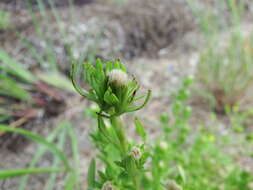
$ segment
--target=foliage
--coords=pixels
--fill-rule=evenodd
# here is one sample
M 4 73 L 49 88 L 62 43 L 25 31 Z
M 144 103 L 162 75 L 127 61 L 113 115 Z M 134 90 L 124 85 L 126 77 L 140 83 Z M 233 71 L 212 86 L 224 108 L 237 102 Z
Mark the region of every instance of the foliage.
M 191 113 L 191 108 L 186 105 L 188 97 L 189 99 L 189 94 L 187 93 L 191 79 L 186 78 L 182 87 L 174 97 L 174 101 L 171 107 L 172 111 L 171 119 L 166 115 L 161 115 L 161 122 L 163 130 L 163 134 L 153 148 L 152 167 L 152 182 L 146 186 L 152 186 L 152 189 L 163 189 L 159 183 L 161 181 L 166 181 L 169 179 L 173 179 L 186 190 L 200 190 L 204 188 L 207 190 L 215 190 L 221 188 L 226 190 L 235 189 L 251 189 L 248 186 L 252 179 L 252 176 L 248 173 L 239 168 L 239 167 L 230 156 L 223 152 L 219 144 L 222 143 L 222 139 L 216 136 L 216 133 L 209 130 L 204 127 L 194 127 L 190 125 L 189 120 Z
M 219 47 L 217 49 L 217 44 L 214 44 L 205 51 L 201 55 L 196 76 L 200 84 L 202 89 L 199 93 L 207 97 L 210 101 L 212 107 L 218 112 L 224 112 L 225 105 L 232 107 L 237 104 L 244 105 L 250 105 L 250 100 L 251 90 L 253 83 L 253 73 L 251 72 L 253 68 L 252 59 L 252 51 L 251 47 L 246 47 L 244 43 L 250 44 L 251 39 L 244 39 L 241 35 L 236 33 L 229 39 L 228 43 L 225 48 Z
M 79 68 L 79 63 L 74 63 L 72 69 L 72 78 L 73 84 L 77 91 L 83 96 L 96 103 L 99 107 L 99 111 L 97 115 L 98 128 L 96 132 L 91 135 L 94 142 L 99 151 L 98 157 L 103 164 L 105 169 L 103 170 L 96 171 L 96 165 L 94 159 L 90 165 L 88 175 L 88 189 L 112 189 L 116 188 L 123 189 L 142 189 L 142 177 L 145 172 L 144 165 L 149 154 L 145 149 L 145 142 L 138 144 L 133 144 L 129 142 L 120 116 L 128 112 L 133 112 L 143 108 L 150 98 L 150 92 L 149 90 L 146 96 L 136 96 L 136 94 L 139 89 L 139 85 L 135 79 L 128 76 L 126 68 L 119 60 L 112 62 L 104 62 L 97 60 L 95 64 L 87 63 L 81 64 Z M 84 81 L 88 84 L 90 88 L 88 91 L 81 88 L 78 82 L 79 74 L 80 69 L 85 71 L 81 72 L 81 76 L 84 76 Z M 145 135 L 144 128 L 139 120 L 137 118 L 135 122 L 138 134 L 145 139 Z M 135 105 L 135 101 L 144 98 L 143 104 Z M 98 173 L 99 178 L 97 178 L 96 173 Z
M 128 113 L 137 111 L 143 108 L 150 99 L 151 91 L 138 96 L 140 86 L 134 77 L 130 77 L 125 66 L 119 60 L 106 62 L 98 60 L 94 63 L 80 63 L 76 60 L 71 52 L 71 44 L 65 44 L 70 61 L 73 63 L 71 76 L 73 85 L 78 93 L 97 105 L 99 109 L 87 110 L 86 114 L 97 119 L 97 128 L 92 131 L 91 138 L 98 152 L 95 158 L 91 160 L 88 171 L 87 180 L 88 190 L 109 189 L 128 190 L 203 190 L 216 190 L 220 189 L 229 190 L 250 190 L 249 184 L 253 181 L 252 175 L 240 168 L 234 159 L 223 150 L 225 142 L 214 132 L 203 125 L 197 126 L 190 121 L 192 110 L 187 103 L 190 96 L 189 88 L 193 81 L 189 78 L 185 78 L 181 87 L 173 97 L 173 102 L 170 106 L 170 114 L 161 114 L 160 123 L 162 131 L 158 138 L 151 140 L 142 122 L 136 117 L 133 122 L 136 129 L 136 134 L 140 137 L 141 141 L 129 140 L 122 117 Z M 202 52 L 197 70 L 196 79 L 201 86 L 200 94 L 210 101 L 211 107 L 220 113 L 226 113 L 229 117 L 232 128 L 231 132 L 242 132 L 249 123 L 248 117 L 252 117 L 252 110 L 240 111 L 241 105 L 248 104 L 252 86 L 252 52 L 251 39 L 243 37 L 238 27 L 240 20 L 241 10 L 235 6 L 235 1 L 229 0 L 225 2 L 229 8 L 235 29 L 225 42 L 221 44 L 216 34 L 223 27 L 221 23 L 217 23 L 217 15 L 213 15 L 210 9 L 205 16 L 198 11 L 200 28 L 212 41 L 206 43 L 207 48 Z M 0 126 L 0 132 L 8 132 L 22 134 L 31 140 L 41 144 L 27 168 L 0 170 L 0 179 L 5 179 L 22 176 L 19 186 L 19 190 L 27 189 L 30 175 L 41 173 L 50 173 L 44 189 L 53 190 L 57 182 L 58 173 L 65 172 L 64 189 L 69 190 L 76 190 L 81 189 L 80 182 L 79 155 L 77 137 L 73 128 L 69 122 L 64 121 L 45 138 L 22 129 L 17 129 L 12 126 Z M 31 51 L 36 59 L 46 71 L 53 70 L 48 73 L 44 72 L 33 74 L 20 63 L 11 58 L 6 52 L 0 50 L 0 95 L 11 97 L 18 100 L 32 103 L 30 93 L 37 81 L 43 81 L 51 85 L 69 90 L 73 90 L 69 81 L 64 75 L 60 74 L 56 56 L 54 54 L 53 47 L 38 18 L 30 6 L 30 11 L 38 36 L 46 41 L 45 56 L 41 56 L 30 47 Z M 53 153 L 52 167 L 47 168 L 36 168 L 47 149 Z M 59 16 L 51 1 L 50 5 L 55 19 L 57 21 L 62 38 L 66 37 Z M 0 19 L 0 30 L 8 25 L 9 16 L 6 12 Z M 43 17 L 48 20 L 45 7 L 42 1 L 38 0 L 38 8 Z M 72 155 L 67 157 L 63 150 L 68 139 L 70 142 Z M 0 122 L 9 117 L 6 110 L 0 107 Z M 252 142 L 252 132 L 247 135 L 247 143 Z M 164 47 L 163 42 L 157 42 L 159 47 Z M 149 28 L 149 18 L 146 26 L 139 26 Z M 89 86 L 88 90 L 84 90 L 83 86 Z M 32 45 L 24 39 L 27 46 Z M 93 61 L 94 55 L 88 55 Z M 227 139 L 230 143 L 233 139 Z M 140 100 L 144 101 L 139 104 Z
M 100 105 L 107 105 L 107 103 L 102 104 L 97 100 L 100 109 L 97 113 L 98 128 L 90 135 L 99 152 L 96 159 L 103 163 L 103 169 L 97 170 L 95 159 L 92 160 L 89 168 L 88 179 L 89 189 L 106 189 L 110 187 L 112 189 L 139 189 L 162 190 L 173 188 L 177 189 L 194 190 L 200 190 L 204 187 L 208 190 L 215 190 L 222 187 L 226 190 L 235 189 L 250 189 L 249 184 L 253 178 L 250 174 L 239 167 L 231 157 L 223 152 L 219 144 L 224 142 L 216 136 L 216 133 L 206 129 L 205 127 L 195 127 L 190 124 L 189 120 L 191 116 L 191 108 L 186 104 L 190 96 L 189 91 L 189 87 L 192 82 L 192 78 L 185 78 L 182 86 L 174 96 L 173 102 L 171 106 L 171 115 L 169 118 L 167 114 L 162 114 L 160 119 L 163 132 L 155 142 L 150 142 L 144 127 L 137 118 L 135 120 L 136 132 L 142 139 L 141 143 L 134 142 L 129 142 L 122 122 L 115 118 L 115 112 L 109 112 Z M 108 67 L 107 62 L 103 67 L 99 66 L 102 62 L 98 60 L 93 68 L 100 68 L 104 70 Z M 110 72 L 106 72 L 107 82 L 102 84 L 110 87 Z M 113 101 L 112 107 L 117 105 L 118 101 Z M 111 96 L 111 100 L 118 96 L 114 93 L 115 97 Z M 106 98 L 106 92 L 101 97 Z M 95 72 L 94 70 L 86 71 L 85 72 Z M 86 76 L 90 76 L 90 73 L 86 73 Z M 87 67 L 93 66 L 88 63 Z M 90 93 L 94 90 L 92 87 Z M 91 100 L 89 95 L 85 94 Z M 94 117 L 94 114 L 88 114 Z M 114 66 L 115 69 L 120 67 Z M 117 65 L 118 62 L 113 63 Z
M 0 31 L 3 30 L 8 29 L 6 28 L 10 27 L 10 13 L 4 10 L 0 9 Z
M 70 123 L 66 121 L 62 121 L 57 128 L 54 129 L 50 135 L 46 138 L 40 136 L 29 131 L 23 129 L 13 128 L 10 126 L 6 126 L 0 125 L 0 132 L 6 131 L 5 132 L 17 133 L 25 136 L 29 139 L 39 144 L 40 145 L 34 157 L 29 164 L 27 168 L 21 169 L 12 169 L 0 170 L 0 179 L 6 179 L 15 177 L 19 177 L 23 176 L 20 181 L 19 188 L 17 189 L 22 190 L 27 189 L 26 187 L 29 181 L 29 175 L 34 175 L 40 173 L 48 173 L 49 177 L 46 186 L 47 190 L 55 188 L 56 181 L 58 174 L 63 172 L 67 173 L 64 186 L 66 190 L 79 189 L 79 178 L 80 174 L 79 167 L 79 156 L 78 145 L 76 141 L 76 136 L 75 132 Z M 53 160 L 51 168 L 36 168 L 36 166 L 40 161 L 43 156 L 47 151 L 51 151 L 53 155 Z M 67 157 L 65 153 L 63 152 L 67 137 L 71 138 L 70 139 L 71 148 L 73 159 L 74 164 L 70 164 L 70 158 L 72 157 Z M 55 140 L 59 140 L 56 144 Z
M 207 101 L 213 110 L 219 113 L 225 114 L 225 106 L 232 107 L 239 104 L 241 106 L 250 105 L 251 101 L 250 100 L 253 75 L 251 71 L 253 66 L 252 61 L 252 36 L 245 33 L 241 27 L 243 17 L 246 11 L 246 1 L 240 1 L 231 0 L 223 1 L 213 1 L 214 5 L 211 7 L 205 4 L 209 3 L 193 0 L 187 0 L 188 3 L 192 11 L 195 16 L 200 29 L 205 38 L 203 43 L 205 47 L 201 52 L 196 74 L 198 84 L 194 90 L 199 95 Z

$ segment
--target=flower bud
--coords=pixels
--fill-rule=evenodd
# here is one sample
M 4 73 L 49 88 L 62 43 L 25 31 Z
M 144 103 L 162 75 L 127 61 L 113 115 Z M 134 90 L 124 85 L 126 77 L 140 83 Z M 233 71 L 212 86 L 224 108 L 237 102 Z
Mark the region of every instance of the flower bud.
M 110 84 L 114 84 L 114 85 L 119 87 L 126 86 L 128 82 L 128 77 L 127 73 L 119 69 L 114 69 L 112 70 L 108 73 L 109 81 Z
M 115 190 L 115 188 L 111 182 L 109 181 L 107 181 L 107 182 L 103 184 L 102 189 L 103 190 Z
M 167 190 L 183 190 L 181 186 L 180 186 L 174 181 L 171 180 L 167 182 L 166 186 Z
M 141 150 L 137 147 L 133 147 L 131 150 L 131 154 L 135 160 L 139 160 L 140 159 L 142 155 Z
M 159 162 L 159 167 L 161 168 L 165 168 L 166 164 L 162 161 Z
M 163 150 L 167 150 L 168 148 L 168 143 L 165 141 L 161 141 L 159 144 L 160 148 Z

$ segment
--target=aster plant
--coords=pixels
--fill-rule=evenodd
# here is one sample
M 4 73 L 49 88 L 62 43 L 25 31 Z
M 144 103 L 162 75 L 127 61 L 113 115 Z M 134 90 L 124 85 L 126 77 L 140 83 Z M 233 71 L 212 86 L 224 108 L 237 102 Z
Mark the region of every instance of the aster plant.
M 76 63 L 72 64 L 72 81 L 75 88 L 79 94 L 94 102 L 98 105 L 98 110 L 96 114 L 98 126 L 97 130 L 93 133 L 91 135 L 93 141 L 99 151 L 97 158 L 103 165 L 102 169 L 97 171 L 95 159 L 92 160 L 88 172 L 88 189 L 91 190 L 117 190 L 138 190 L 142 189 L 143 177 L 146 171 L 144 165 L 149 155 L 149 153 L 145 151 L 145 142 L 146 134 L 143 125 L 136 117 L 134 122 L 136 127 L 136 132 L 141 136 L 142 142 L 138 144 L 129 141 L 124 124 L 121 118 L 123 114 L 139 110 L 144 107 L 150 98 L 151 94 L 150 90 L 144 95 L 137 95 L 140 86 L 134 77 L 128 74 L 125 66 L 118 60 L 111 62 L 102 62 L 101 60 L 97 60 L 94 64 L 88 63 L 80 64 Z M 81 87 L 80 82 L 83 81 L 87 84 L 89 89 L 87 90 Z

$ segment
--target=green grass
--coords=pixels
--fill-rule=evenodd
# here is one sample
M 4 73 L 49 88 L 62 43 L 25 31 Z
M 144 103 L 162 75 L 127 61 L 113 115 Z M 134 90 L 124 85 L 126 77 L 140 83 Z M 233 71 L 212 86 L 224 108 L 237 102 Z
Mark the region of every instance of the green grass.
M 48 138 L 45 138 L 25 130 L 21 129 L 12 128 L 9 126 L 0 125 L 0 131 L 16 133 L 23 135 L 32 141 L 36 142 L 40 145 L 38 149 L 30 163 L 27 168 L 19 169 L 10 169 L 0 170 L 0 179 L 6 179 L 10 178 L 23 176 L 20 181 L 19 188 L 17 189 L 22 190 L 27 189 L 28 184 L 30 175 L 35 175 L 41 173 L 48 173 L 49 176 L 45 189 L 54 189 L 57 183 L 56 178 L 57 180 L 58 174 L 56 173 L 66 173 L 65 188 L 66 190 L 71 189 L 79 189 L 80 182 L 79 175 L 80 177 L 79 164 L 80 164 L 79 157 L 78 143 L 76 140 L 77 137 L 74 130 L 69 122 L 65 121 L 62 121 L 57 128 L 52 131 Z M 51 168 L 35 168 L 40 163 L 43 156 L 48 150 L 54 155 L 53 159 Z M 64 151 L 66 143 L 71 143 L 71 156 L 67 157 Z M 55 143 L 57 139 L 59 143 Z M 73 160 L 70 159 L 73 158 Z
M 152 180 L 147 184 L 147 188 L 153 185 L 153 189 L 163 189 L 159 185 L 159 181 L 164 181 L 165 183 L 168 179 L 172 179 L 182 186 L 184 190 L 199 190 L 203 189 L 210 190 L 215 190 L 222 187 L 224 190 L 239 189 L 250 190 L 249 184 L 253 178 L 251 174 L 243 170 L 235 161 L 232 155 L 225 153 L 223 147 L 233 143 L 233 138 L 229 136 L 233 134 L 233 129 L 229 130 L 228 138 L 223 138 L 217 134 L 216 129 L 209 129 L 206 125 L 196 126 L 192 126 L 189 121 L 191 117 L 191 110 L 186 101 L 191 97 L 185 95 L 189 87 L 184 84 L 175 95 L 171 109 L 172 116 L 162 115 L 161 118 L 161 125 L 163 129 L 163 133 L 153 147 Z M 248 144 L 246 140 L 242 143 Z M 239 139 L 237 143 L 239 144 Z M 243 144 L 239 146 L 244 146 Z
M 29 105 L 31 107 L 36 106 L 36 102 L 34 101 L 32 96 L 34 91 L 38 91 L 37 84 L 43 82 L 51 86 L 65 90 L 67 92 L 74 92 L 74 89 L 69 79 L 65 76 L 57 71 L 51 72 L 42 71 L 35 73 L 33 73 L 26 68 L 25 69 L 24 64 L 17 61 L 4 51 L 4 50 L 0 50 L 0 98 L 3 98 L 4 101 L 0 102 L 1 107 L 0 118 L 0 123 L 6 122 L 12 118 L 10 114 L 12 106 L 11 105 L 16 103 Z
M 11 26 L 10 21 L 10 16 L 11 16 L 9 12 L 2 9 L 0 9 L 0 32 L 1 30 L 5 30 L 7 29 Z
M 253 68 L 252 60 L 253 56 L 252 51 L 252 35 L 245 36 L 242 27 L 243 16 L 246 11 L 243 6 L 243 1 L 239 2 L 232 0 L 216 2 L 216 8 L 200 8 L 201 2 L 194 0 L 187 0 L 195 16 L 201 31 L 204 37 L 204 41 L 200 56 L 199 63 L 197 69 L 196 76 L 198 84 L 194 90 L 198 96 L 200 95 L 210 106 L 214 110 L 219 113 L 225 114 L 225 106 L 229 106 L 232 107 L 239 104 L 241 109 L 247 105 L 245 109 L 249 109 L 252 104 L 250 97 L 252 93 L 251 89 L 253 85 L 253 75 L 251 71 Z M 224 12 L 221 10 L 227 10 L 227 17 L 223 20 Z
M 226 47 L 223 48 L 218 46 L 215 44 L 211 46 L 205 51 L 201 55 L 196 76 L 198 80 L 201 85 L 201 89 L 200 93 L 208 96 L 211 103 L 212 108 L 214 108 L 219 112 L 224 112 L 225 105 L 232 107 L 239 103 L 243 106 L 250 103 L 250 96 L 252 92 L 251 89 L 253 85 L 253 73 L 251 72 L 253 68 L 252 57 L 253 59 L 252 51 L 251 47 L 246 49 L 245 42 L 251 44 L 251 40 L 243 37 L 236 34 L 230 38 L 226 42 Z

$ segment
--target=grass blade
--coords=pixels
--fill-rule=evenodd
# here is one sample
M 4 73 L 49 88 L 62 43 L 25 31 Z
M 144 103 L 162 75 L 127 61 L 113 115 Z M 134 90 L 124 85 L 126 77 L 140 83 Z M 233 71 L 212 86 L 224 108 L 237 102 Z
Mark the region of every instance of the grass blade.
M 0 85 L 1 83 L 0 90 L 0 95 L 8 96 L 14 98 L 25 101 L 30 102 L 31 102 L 31 98 L 30 93 L 20 87 L 20 85 L 14 80 L 13 80 L 7 76 L 3 75 L 0 74 Z
M 13 59 L 4 51 L 0 50 L 0 62 L 2 62 L 2 64 L 0 64 L 0 69 L 2 69 L 11 74 L 16 76 L 25 81 L 28 82 L 32 83 L 36 81 L 36 77 L 31 74 L 28 70 L 23 67 L 21 63 L 18 62 Z
M 66 169 L 50 168 L 33 168 L 35 169 L 29 168 L 31 169 L 25 169 L 9 170 L 0 170 L 0 179 L 4 179 L 16 177 L 24 175 L 35 174 L 43 173 L 58 172 L 64 172 L 65 170 Z
M 48 137 L 47 140 L 48 142 L 52 142 L 59 134 L 60 132 L 66 128 L 67 124 L 67 122 L 66 121 L 62 121 L 58 126 L 56 129 L 54 129 Z M 40 146 L 38 150 L 32 160 L 29 165 L 29 168 L 33 168 L 39 161 L 41 157 L 45 154 L 46 150 L 46 147 L 44 146 Z M 26 190 L 26 185 L 28 181 L 28 176 L 24 176 L 20 181 L 19 186 L 19 190 Z
M 74 167 L 70 174 L 67 178 L 65 186 L 65 190 L 70 190 L 74 189 L 76 190 L 80 189 L 79 183 L 80 181 L 80 162 L 78 146 L 77 136 L 72 126 L 70 125 L 68 125 L 68 133 L 70 137 L 71 143 L 72 152 L 74 161 Z
M 45 188 L 43 189 L 48 190 L 53 190 L 54 188 L 55 182 L 56 184 L 56 179 L 57 175 L 56 173 L 52 173 L 49 178 L 47 182 L 47 184 Z M 66 138 L 66 134 L 65 130 L 60 134 L 58 146 L 59 149 L 63 149 Z M 53 163 L 52 167 L 55 168 L 59 167 L 60 161 L 57 157 L 55 157 Z
M 89 167 L 88 171 L 88 175 L 87 179 L 88 183 L 88 187 L 89 189 L 93 189 L 95 187 L 96 183 L 95 179 L 96 175 L 96 163 L 94 159 L 92 159 L 92 160 Z
M 38 143 L 47 147 L 48 149 L 49 150 L 63 162 L 66 169 L 68 170 L 69 168 L 69 164 L 67 159 L 63 152 L 58 149 L 54 144 L 48 141 L 42 137 L 31 132 L 23 129 L 17 128 L 12 128 L 7 126 L 1 125 L 0 126 L 0 131 L 16 133 L 23 135 L 28 138 L 28 139 Z
M 75 92 L 75 90 L 72 84 L 69 79 L 62 74 L 56 71 L 57 72 L 38 72 L 37 74 L 38 78 L 44 82 L 45 82 L 50 85 L 63 89 L 70 91 Z

